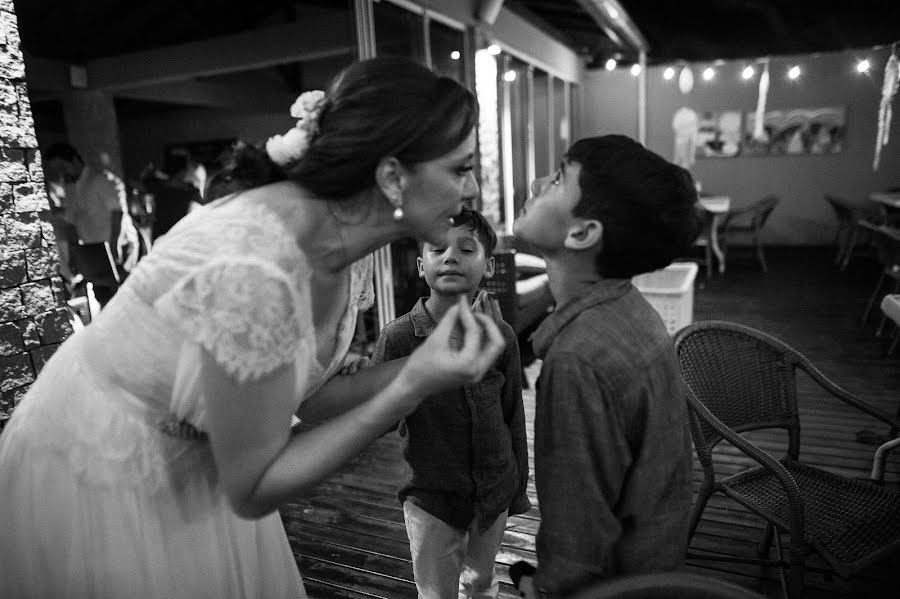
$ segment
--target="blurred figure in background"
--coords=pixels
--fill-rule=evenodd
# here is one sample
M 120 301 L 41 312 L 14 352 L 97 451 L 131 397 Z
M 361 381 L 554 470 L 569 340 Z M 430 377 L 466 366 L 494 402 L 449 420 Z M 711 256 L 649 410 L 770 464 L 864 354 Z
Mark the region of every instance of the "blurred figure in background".
M 68 143 L 58 143 L 49 147 L 43 154 L 44 169 L 51 197 L 61 207 L 63 220 L 73 226 L 77 239 L 69 242 L 79 241 L 86 243 L 108 242 L 117 261 L 130 271 L 137 259 L 137 232 L 132 222 L 128 208 L 125 186 L 122 180 L 108 169 L 101 166 L 88 165 L 77 151 Z

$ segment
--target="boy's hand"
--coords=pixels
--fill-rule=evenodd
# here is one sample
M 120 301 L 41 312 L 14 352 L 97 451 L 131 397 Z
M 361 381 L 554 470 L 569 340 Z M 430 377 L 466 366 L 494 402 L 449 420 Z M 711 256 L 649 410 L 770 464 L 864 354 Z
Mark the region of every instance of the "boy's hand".
M 480 290 L 474 300 L 472 308 L 474 313 L 479 313 L 484 314 L 497 323 L 503 322 L 503 318 L 499 303 L 494 294 L 484 290 Z
M 360 358 L 360 359 L 344 364 L 338 373 L 341 375 L 354 375 L 359 371 L 370 366 L 372 361 L 367 357 Z
M 466 300 L 462 296 L 459 302 L 450 308 L 422 345 L 413 352 L 398 377 L 405 380 L 422 397 L 451 388 L 478 382 L 495 362 L 505 347 L 505 341 L 494 321 L 483 313 L 474 313 Z

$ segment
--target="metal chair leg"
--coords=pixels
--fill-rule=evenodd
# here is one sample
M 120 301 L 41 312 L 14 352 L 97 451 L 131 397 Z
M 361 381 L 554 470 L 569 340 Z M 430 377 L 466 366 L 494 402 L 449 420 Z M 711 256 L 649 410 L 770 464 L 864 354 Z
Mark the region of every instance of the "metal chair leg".
M 840 270 L 842 271 L 846 270 L 851 256 L 855 247 L 858 235 L 858 227 L 854 224 L 851 228 Z
M 712 489 L 711 486 L 704 483 L 698 491 L 697 499 L 692 507 L 688 539 L 690 540 L 693 536 L 701 518 L 706 505 L 712 493 Z
M 900 327 L 894 329 L 894 331 L 891 344 L 888 349 L 886 356 L 890 357 L 896 349 L 900 340 Z
M 766 260 L 763 252 L 763 248 L 759 236 L 758 231 L 755 236 L 757 258 L 760 264 L 761 268 L 764 273 L 768 272 Z
M 878 280 L 878 281 L 874 290 L 868 301 L 865 309 L 861 317 L 861 325 L 865 326 L 866 322 L 880 292 L 886 275 L 882 270 Z
M 767 523 L 763 534 L 757 548 L 757 555 L 763 558 L 767 556 L 771 547 L 773 536 L 775 529 L 773 524 Z

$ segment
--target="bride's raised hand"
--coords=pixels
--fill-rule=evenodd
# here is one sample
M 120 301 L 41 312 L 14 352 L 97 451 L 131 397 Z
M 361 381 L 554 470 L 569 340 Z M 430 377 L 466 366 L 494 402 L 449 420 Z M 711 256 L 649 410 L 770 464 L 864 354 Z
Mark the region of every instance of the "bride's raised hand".
M 457 304 L 450 308 L 423 344 L 413 353 L 398 376 L 406 377 L 406 381 L 422 397 L 451 388 L 474 383 L 480 380 L 499 357 L 505 346 L 505 342 L 501 332 L 492 318 L 484 313 L 474 313 L 463 295 Z

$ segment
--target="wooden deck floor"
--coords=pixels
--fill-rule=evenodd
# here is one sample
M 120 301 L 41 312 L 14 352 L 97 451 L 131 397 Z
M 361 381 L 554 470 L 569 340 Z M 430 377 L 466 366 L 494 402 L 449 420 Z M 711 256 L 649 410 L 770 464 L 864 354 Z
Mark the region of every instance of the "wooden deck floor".
M 721 319 L 741 322 L 776 335 L 806 355 L 837 383 L 893 414 L 900 399 L 900 357 L 884 358 L 885 340 L 873 338 L 874 323 L 862 330 L 857 322 L 877 277 L 877 269 L 863 260 L 854 261 L 846 274 L 831 269 L 827 251 L 812 249 L 786 249 L 769 251 L 770 272 L 764 275 L 750 262 L 732 260 L 725 278 L 699 283 L 695 295 L 695 319 Z M 281 513 L 309 595 L 312 599 L 359 598 L 413 599 L 416 595 L 403 516 L 395 494 L 403 469 L 398 436 L 390 434 L 373 444 L 346 469 L 314 489 L 306 498 L 285 506 Z M 800 391 L 803 429 L 801 457 L 811 463 L 853 476 L 868 477 L 873 448 L 854 441 L 856 430 L 874 426 L 872 421 L 813 391 L 814 387 L 801 380 Z M 690 546 L 693 552 L 712 551 L 751 557 L 762 529 L 757 517 L 721 499 L 713 498 Z M 896 596 L 900 574 L 900 558 L 890 558 L 850 582 L 813 572 L 807 575 L 808 597 L 817 598 Z M 521 558 L 534 562 L 534 536 L 540 523 L 538 507 L 527 514 L 510 519 L 498 561 L 502 598 L 517 597 L 507 577 L 507 566 Z M 773 597 L 781 596 L 776 572 L 746 565 L 690 560 L 689 569 L 742 584 Z M 900 480 L 900 454 L 889 460 L 887 479 L 895 488 Z M 526 392 L 525 398 L 530 440 L 534 411 L 534 393 Z M 775 448 L 777 434 L 762 434 L 755 439 L 766 448 Z M 723 448 L 732 468 L 740 468 L 744 458 Z M 531 367 L 527 374 L 533 381 L 538 367 Z M 532 483 L 529 490 L 533 503 L 537 503 Z

